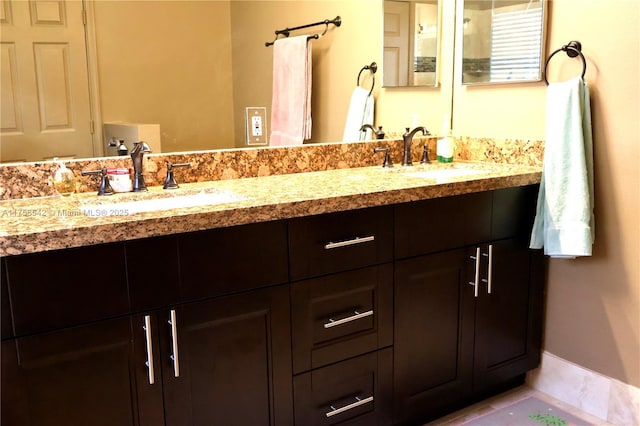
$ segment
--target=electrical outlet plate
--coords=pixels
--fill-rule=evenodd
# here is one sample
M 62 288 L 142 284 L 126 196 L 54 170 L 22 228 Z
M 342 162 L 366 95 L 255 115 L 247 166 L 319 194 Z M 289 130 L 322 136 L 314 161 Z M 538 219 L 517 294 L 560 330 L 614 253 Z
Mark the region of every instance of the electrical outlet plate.
M 247 145 L 267 145 L 268 143 L 266 112 L 266 107 L 246 107 L 245 120 L 245 139 Z

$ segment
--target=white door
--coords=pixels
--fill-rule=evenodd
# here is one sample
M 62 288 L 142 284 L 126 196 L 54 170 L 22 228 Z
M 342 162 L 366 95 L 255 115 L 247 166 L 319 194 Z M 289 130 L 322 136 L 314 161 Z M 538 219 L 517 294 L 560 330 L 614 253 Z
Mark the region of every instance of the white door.
M 410 6 L 409 2 L 403 1 L 384 1 L 384 25 L 383 86 L 407 86 L 408 82 L 409 68 L 409 36 Z
M 0 0 L 1 54 L 1 100 L 0 161 L 35 161 L 54 157 L 93 157 L 90 103 L 85 32 L 83 21 L 83 2 L 79 0 Z

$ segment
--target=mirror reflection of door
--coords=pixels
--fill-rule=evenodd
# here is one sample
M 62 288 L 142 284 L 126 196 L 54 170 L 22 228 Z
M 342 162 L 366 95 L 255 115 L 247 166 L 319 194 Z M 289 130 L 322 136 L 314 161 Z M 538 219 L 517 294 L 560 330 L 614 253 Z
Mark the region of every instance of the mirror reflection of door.
M 383 86 L 407 86 L 408 82 L 409 68 L 409 34 L 410 12 L 409 3 L 402 1 L 390 1 L 384 1 L 384 29 L 383 82 Z
M 2 0 L 0 4 L 1 42 L 1 104 L 0 161 L 34 161 L 54 157 L 93 157 L 89 86 L 82 1 L 46 1 Z
M 384 49 L 383 54 L 383 87 L 420 86 L 436 86 L 437 57 L 439 36 L 439 0 L 386 0 L 383 4 Z

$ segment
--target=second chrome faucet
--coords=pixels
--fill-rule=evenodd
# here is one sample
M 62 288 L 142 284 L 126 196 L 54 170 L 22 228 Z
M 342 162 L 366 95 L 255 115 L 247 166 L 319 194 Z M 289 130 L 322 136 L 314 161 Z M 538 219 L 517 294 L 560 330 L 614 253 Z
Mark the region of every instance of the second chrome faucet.
M 411 148 L 412 142 L 414 136 L 417 132 L 421 131 L 423 135 L 430 135 L 430 133 L 425 127 L 419 126 L 410 131 L 410 128 L 406 128 L 406 132 L 403 134 L 404 150 L 402 165 L 405 166 L 412 166 Z

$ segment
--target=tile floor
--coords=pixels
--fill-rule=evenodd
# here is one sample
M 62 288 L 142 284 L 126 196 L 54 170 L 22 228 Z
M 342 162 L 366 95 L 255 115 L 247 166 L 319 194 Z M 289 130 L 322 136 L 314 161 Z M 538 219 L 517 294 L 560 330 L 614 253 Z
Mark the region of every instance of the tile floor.
M 534 396 L 540 399 L 556 406 L 573 415 L 597 426 L 615 426 L 599 418 L 579 410 L 550 396 L 525 385 L 519 387 L 493 397 L 431 422 L 424 426 L 458 426 L 463 424 L 473 418 L 514 403 L 529 396 Z

